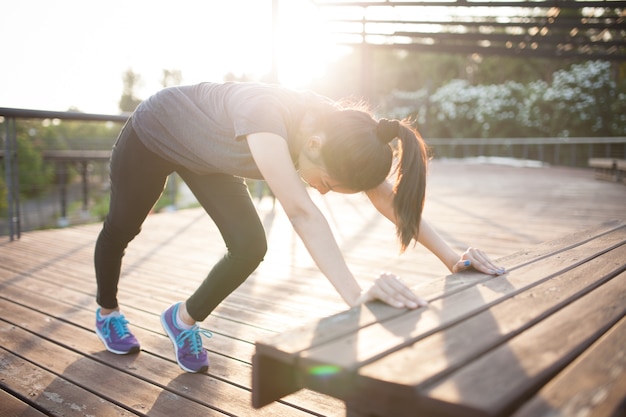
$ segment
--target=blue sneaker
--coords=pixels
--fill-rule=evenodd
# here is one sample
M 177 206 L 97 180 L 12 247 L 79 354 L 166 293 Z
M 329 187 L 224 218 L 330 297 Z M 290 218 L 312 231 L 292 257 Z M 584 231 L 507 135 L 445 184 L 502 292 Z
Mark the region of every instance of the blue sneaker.
M 106 349 L 111 352 L 117 354 L 124 354 L 135 353 L 140 350 L 140 344 L 128 328 L 128 322 L 122 313 L 116 311 L 105 317 L 100 316 L 101 310 L 99 307 L 96 312 L 96 328 L 95 332 L 104 344 Z
M 161 314 L 161 322 L 174 347 L 177 362 L 182 369 L 190 373 L 204 372 L 208 369 L 209 363 L 207 353 L 202 344 L 201 335 L 210 338 L 213 334 L 207 330 L 201 329 L 196 325 L 189 329 L 182 329 L 175 322 L 181 302 L 171 306 Z

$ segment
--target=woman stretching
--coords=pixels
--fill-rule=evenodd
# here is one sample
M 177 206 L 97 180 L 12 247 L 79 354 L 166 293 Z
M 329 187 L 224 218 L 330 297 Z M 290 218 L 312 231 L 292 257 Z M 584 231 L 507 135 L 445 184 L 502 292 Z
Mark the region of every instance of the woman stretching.
M 113 150 L 110 163 L 111 190 L 110 209 L 96 243 L 95 264 L 97 291 L 96 333 L 109 351 L 119 354 L 138 352 L 140 345 L 128 328 L 128 322 L 119 310 L 117 292 L 123 255 L 128 244 L 140 231 L 143 222 L 164 189 L 168 175 L 177 172 L 218 227 L 228 250 L 190 297 L 167 308 L 161 316 L 162 325 L 173 343 L 177 362 L 184 371 L 199 372 L 208 369 L 208 359 L 200 336 L 211 334 L 197 326 L 258 267 L 267 250 L 266 235 L 243 178 L 265 179 L 316 264 L 350 307 L 377 299 L 394 307 L 414 309 L 426 304 L 393 274 L 381 274 L 371 287 L 363 289 L 349 270 L 324 216 L 312 201 L 302 180 L 322 194 L 332 191 L 343 193 L 365 192 L 377 210 L 395 224 L 401 251 L 415 239 L 432 252 L 453 272 L 471 267 L 488 274 L 504 273 L 481 251 L 472 248 L 459 255 L 443 241 L 422 217 L 427 169 L 427 153 L 420 135 L 403 121 L 382 119 L 377 121 L 365 110 L 347 107 L 316 94 L 289 90 L 278 86 L 253 83 L 203 83 L 196 85 L 164 89 L 140 104 L 121 132 Z M 388 181 L 393 168 L 396 178 Z

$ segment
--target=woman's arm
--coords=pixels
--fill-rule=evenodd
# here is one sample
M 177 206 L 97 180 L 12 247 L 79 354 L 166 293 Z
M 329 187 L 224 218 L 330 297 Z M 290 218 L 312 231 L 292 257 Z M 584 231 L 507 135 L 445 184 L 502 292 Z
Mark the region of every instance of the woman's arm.
M 373 295 L 368 291 L 363 294 L 359 285 L 347 266 L 326 219 L 311 199 L 293 165 L 286 142 L 282 137 L 269 133 L 248 134 L 247 140 L 253 157 L 261 173 L 285 211 L 295 230 L 302 240 L 311 256 L 321 271 L 328 279 L 348 305 L 355 306 L 374 298 L 378 298 L 387 303 L 399 307 L 417 307 L 417 298 L 410 292 L 394 290 L 397 285 L 392 281 L 389 285 L 390 279 L 385 278 L 385 291 L 380 291 Z
M 439 258 L 446 267 L 452 272 L 457 272 L 471 266 L 480 271 L 491 274 L 496 274 L 503 273 L 504 269 L 493 264 L 489 257 L 479 250 L 474 248 L 467 249 L 463 254 L 459 255 L 450 247 L 430 225 L 429 223 L 422 218 L 420 225 L 417 241 Z M 393 206 L 393 192 L 392 185 L 386 181 L 376 188 L 366 192 L 368 197 L 377 210 L 395 224 L 395 214 Z

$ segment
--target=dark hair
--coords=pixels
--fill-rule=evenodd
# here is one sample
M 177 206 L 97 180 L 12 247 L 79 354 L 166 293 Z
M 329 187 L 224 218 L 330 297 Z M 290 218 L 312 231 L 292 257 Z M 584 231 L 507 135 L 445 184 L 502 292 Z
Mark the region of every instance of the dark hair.
M 408 121 L 394 121 L 382 120 L 377 123 L 367 111 L 359 109 L 333 110 L 322 119 L 322 129 L 327 138 L 321 149 L 321 154 L 329 175 L 343 186 L 356 191 L 366 191 L 379 185 L 390 175 L 395 152 L 397 155 L 396 177 L 393 189 L 394 193 L 394 208 L 396 219 L 396 232 L 403 252 L 413 239 L 417 239 L 425 197 L 427 165 L 428 157 L 425 144 L 418 132 L 412 128 Z M 390 141 L 397 137 L 397 150 L 393 148 Z M 389 126 L 395 126 L 396 133 L 389 134 Z M 387 132 L 381 138 L 379 125 Z

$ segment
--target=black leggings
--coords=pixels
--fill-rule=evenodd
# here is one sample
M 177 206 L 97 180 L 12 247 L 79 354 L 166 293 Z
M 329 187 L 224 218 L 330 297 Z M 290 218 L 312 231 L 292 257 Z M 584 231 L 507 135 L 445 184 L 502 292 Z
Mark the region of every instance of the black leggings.
M 261 262 L 267 249 L 265 232 L 243 179 L 225 174 L 200 175 L 163 159 L 146 148 L 137 136 L 129 122 L 123 129 L 113 149 L 110 164 L 111 194 L 109 211 L 97 240 L 94 256 L 97 285 L 97 303 L 104 308 L 114 308 L 118 306 L 117 293 L 123 255 L 128 244 L 139 232 L 146 217 L 164 190 L 168 175 L 176 171 L 188 186 L 202 206 L 216 224 L 226 244 L 227 253 L 213 268 L 199 287 L 186 302 L 188 312 L 195 321 L 202 321 L 214 310 L 221 301 L 245 281 Z

